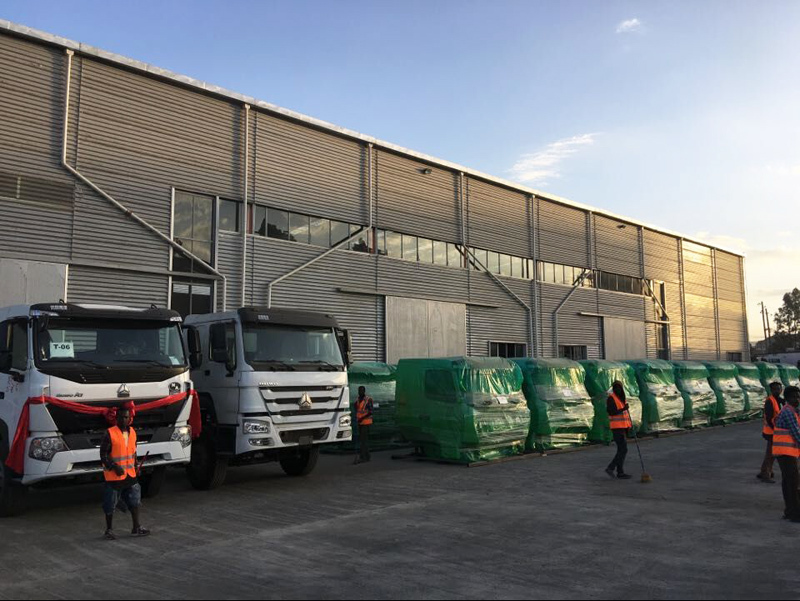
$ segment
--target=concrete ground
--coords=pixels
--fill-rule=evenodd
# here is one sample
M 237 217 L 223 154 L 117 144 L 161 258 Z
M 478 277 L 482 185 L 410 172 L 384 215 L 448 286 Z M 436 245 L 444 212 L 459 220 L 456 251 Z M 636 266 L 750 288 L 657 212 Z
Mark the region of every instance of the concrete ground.
M 314 474 L 306 479 L 287 479 L 275 464 L 230 470 L 226 486 L 206 493 L 193 491 L 182 472 L 175 471 L 159 497 L 148 502 L 142 512 L 154 535 L 144 539 L 128 538 L 129 518 L 118 515 L 118 541 L 102 540 L 101 487 L 94 485 L 36 493 L 25 516 L 0 521 L 0 598 L 89 598 L 94 599 L 161 598 L 356 598 L 611 598 L 758 598 L 769 599 L 800 598 L 797 558 L 800 525 L 783 521 L 780 485 L 765 485 L 754 479 L 764 451 L 757 422 L 643 442 L 642 446 L 653 483 L 610 480 L 602 470 L 614 452 L 606 446 L 476 468 L 391 460 L 391 453 L 375 454 L 372 464 L 353 466 L 351 457 L 323 456 Z M 632 445 L 628 471 L 639 474 Z

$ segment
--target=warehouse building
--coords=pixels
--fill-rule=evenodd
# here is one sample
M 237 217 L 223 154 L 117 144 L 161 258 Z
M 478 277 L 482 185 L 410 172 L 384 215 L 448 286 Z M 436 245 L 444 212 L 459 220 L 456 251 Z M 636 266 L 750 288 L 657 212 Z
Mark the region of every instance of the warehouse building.
M 394 361 L 405 356 L 483 355 L 594 358 L 748 359 L 743 256 L 412 151 L 118 55 L 0 20 L 0 305 L 62 298 L 71 302 L 169 306 L 187 314 L 255 304 L 330 312 L 352 332 L 356 359 Z

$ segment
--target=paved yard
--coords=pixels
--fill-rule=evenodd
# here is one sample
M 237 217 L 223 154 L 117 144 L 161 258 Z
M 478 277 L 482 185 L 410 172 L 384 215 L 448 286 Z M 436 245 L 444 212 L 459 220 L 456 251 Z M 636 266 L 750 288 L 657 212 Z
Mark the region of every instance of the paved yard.
M 389 452 L 376 454 L 371 465 L 353 466 L 349 457 L 323 456 L 315 473 L 307 479 L 289 479 L 274 465 L 231 470 L 226 486 L 206 494 L 192 490 L 182 472 L 175 470 L 160 497 L 149 501 L 142 512 L 154 535 L 145 539 L 127 538 L 128 516 L 118 516 L 118 542 L 104 541 L 99 485 L 35 493 L 25 516 L 0 521 L 0 598 L 333 598 L 356 599 L 412 597 L 425 598 L 772 598 L 800 598 L 797 558 L 800 525 L 783 522 L 780 485 L 765 485 L 754 479 L 763 451 L 759 424 L 753 423 L 643 442 L 653 484 L 610 480 L 602 470 L 614 451 L 603 447 L 476 468 L 391 460 Z M 629 470 L 638 474 L 632 445 Z

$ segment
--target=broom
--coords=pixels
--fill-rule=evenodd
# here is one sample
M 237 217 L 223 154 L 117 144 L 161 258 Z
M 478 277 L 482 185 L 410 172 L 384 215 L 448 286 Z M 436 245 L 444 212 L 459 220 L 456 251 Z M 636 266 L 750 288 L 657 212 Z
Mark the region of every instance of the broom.
M 652 483 L 652 478 L 646 471 L 639 443 L 636 429 L 632 428 L 633 430 L 635 442 L 638 453 L 640 460 L 642 472 L 641 479 L 641 483 Z M 633 427 L 633 421 L 629 410 L 627 410 L 628 416 L 630 421 Z

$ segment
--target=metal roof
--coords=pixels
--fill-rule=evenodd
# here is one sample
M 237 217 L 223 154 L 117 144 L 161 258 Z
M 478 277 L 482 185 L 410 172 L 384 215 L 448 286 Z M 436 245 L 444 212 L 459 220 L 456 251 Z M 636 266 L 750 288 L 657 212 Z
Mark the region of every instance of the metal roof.
M 743 252 L 711 244 L 688 236 L 617 214 L 532 188 L 394 144 L 248 96 L 196 79 L 92 46 L 6 20 L 0 18 L 0 33 L 8 33 L 68 49 L 159 78 L 231 100 L 242 102 L 274 114 L 279 115 L 346 137 L 354 139 L 444 168 L 456 171 L 524 193 L 644 228 L 696 243 L 709 248 L 714 248 L 740 256 L 744 256 Z

